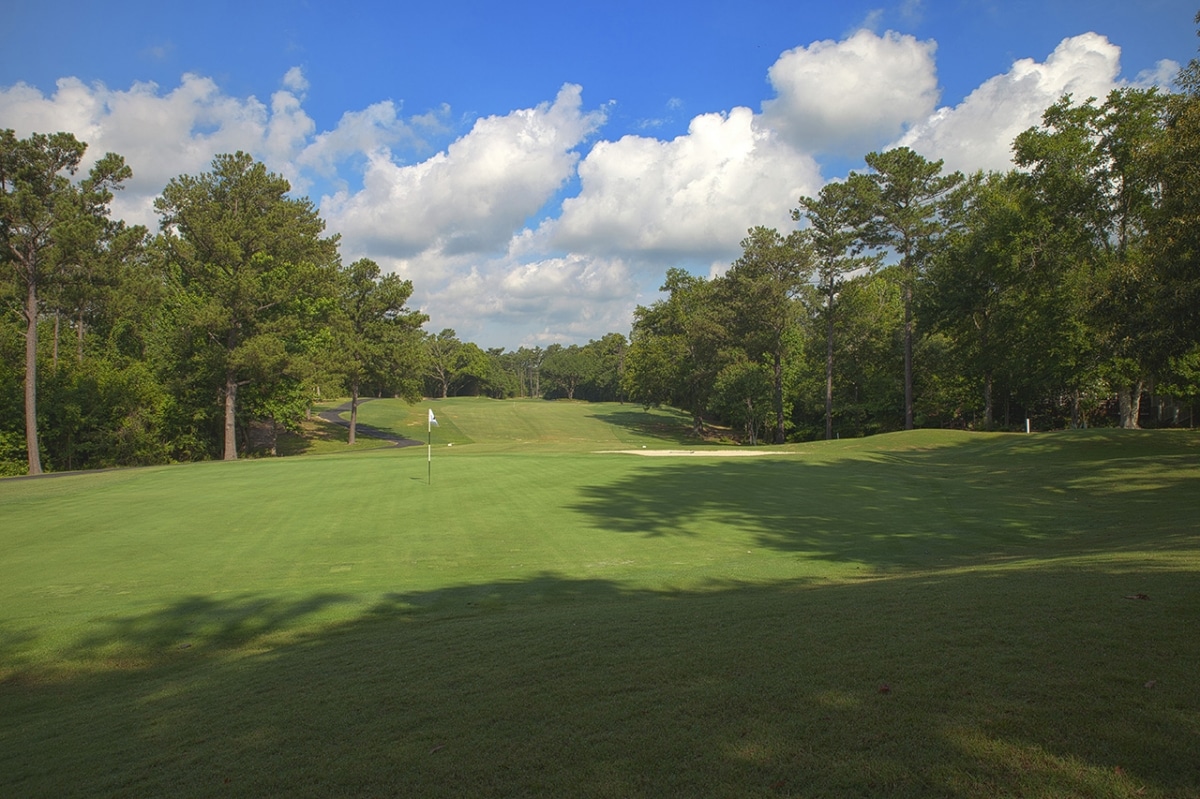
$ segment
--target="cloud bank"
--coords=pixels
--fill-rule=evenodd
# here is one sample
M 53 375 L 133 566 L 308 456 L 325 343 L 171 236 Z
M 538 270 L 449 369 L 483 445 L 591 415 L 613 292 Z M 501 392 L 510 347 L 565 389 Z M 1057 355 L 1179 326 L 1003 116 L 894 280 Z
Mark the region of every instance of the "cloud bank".
M 290 179 L 297 193 L 316 193 L 330 230 L 342 233 L 344 258 L 368 257 L 415 282 L 414 302 L 431 315 L 430 329 L 449 327 L 487 347 L 583 340 L 627 329 L 634 304 L 651 302 L 668 265 L 718 270 L 732 260 L 747 229 L 759 223 L 787 229 L 799 196 L 815 194 L 830 176 L 820 174 L 821 157 L 858 158 L 869 150 L 904 144 L 960 170 L 1008 169 L 1011 141 L 1063 93 L 1099 97 L 1120 85 L 1120 48 L 1091 32 L 1064 40 L 1041 61 L 1023 57 L 955 104 L 939 107 L 935 43 L 897 33 L 860 30 L 839 41 L 818 41 L 783 52 L 766 73 L 774 95 L 759 100 L 760 113 L 747 106 L 708 110 L 693 117 L 685 133 L 669 139 L 640 134 L 606 139 L 607 106 L 588 108 L 581 85 L 564 84 L 554 97 L 535 106 L 477 119 L 456 136 L 449 106 L 405 118 L 400 104 L 388 99 L 344 113 L 333 129 L 319 131 L 304 107 L 309 84 L 301 68 L 288 69 L 267 101 L 229 95 L 210 77 L 186 73 L 174 89 L 141 82 L 121 90 L 64 77 L 48 95 L 22 83 L 0 89 L 0 117 L 20 135 L 67 129 L 89 144 L 90 159 L 110 150 L 125 155 L 136 175 L 113 205 L 116 215 L 155 227 L 152 201 L 171 177 L 205 171 L 216 154 L 244 149 Z M 1163 82 L 1177 66 L 1165 61 L 1141 83 Z M 450 142 L 432 155 L 428 154 L 433 138 Z

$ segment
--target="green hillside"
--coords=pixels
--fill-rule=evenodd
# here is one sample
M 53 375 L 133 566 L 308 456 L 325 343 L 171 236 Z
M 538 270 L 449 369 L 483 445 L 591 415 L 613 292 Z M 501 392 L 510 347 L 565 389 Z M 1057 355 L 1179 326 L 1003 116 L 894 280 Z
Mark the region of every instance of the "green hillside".
M 0 481 L 0 796 L 1140 796 L 1180 797 L 1200 794 L 1200 626 L 1200 436 L 1188 432 L 1080 431 L 1030 436 L 929 431 L 773 448 L 756 457 L 715 457 L 748 449 L 689 444 L 686 417 L 636 406 L 456 399 L 409 407 L 386 399 L 365 403 L 360 420 L 424 441 L 426 407 L 438 414 L 431 471 L 424 446 L 226 463 L 218 462 Z M 692 451 L 650 458 L 610 451 Z

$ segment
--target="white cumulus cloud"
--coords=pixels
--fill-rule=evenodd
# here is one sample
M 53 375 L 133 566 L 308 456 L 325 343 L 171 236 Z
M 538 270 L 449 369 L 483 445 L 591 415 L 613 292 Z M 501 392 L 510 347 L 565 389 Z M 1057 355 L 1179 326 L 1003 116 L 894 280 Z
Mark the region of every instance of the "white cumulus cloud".
M 511 236 L 556 193 L 572 175 L 579 157 L 575 148 L 603 122 L 603 112 L 583 112 L 580 86 L 564 85 L 554 102 L 478 120 L 470 132 L 430 159 L 411 165 L 397 164 L 386 147 L 371 152 L 360 192 L 342 191 L 322 198 L 321 209 L 332 228 L 374 251 L 401 257 L 433 248 L 449 254 L 502 249 Z
M 157 223 L 152 201 L 173 176 L 205 172 L 216 155 L 244 150 L 264 162 L 270 169 L 287 177 L 298 195 L 309 191 L 313 176 L 339 181 L 338 169 L 346 159 L 400 144 L 421 147 L 421 133 L 441 131 L 439 120 L 449 109 L 439 109 L 405 123 L 393 101 L 382 101 L 360 111 L 347 111 L 334 129 L 317 133 L 315 124 L 303 108 L 308 82 L 300 68 L 294 66 L 282 77 L 281 86 L 265 104 L 253 96 L 242 98 L 227 95 L 212 78 L 184 73 L 178 86 L 167 91 L 154 82 L 136 82 L 127 89 L 112 89 L 100 83 L 87 84 L 74 77 L 61 78 L 49 95 L 23 83 L 0 88 L 0 117 L 22 137 L 35 132 L 69 131 L 88 144 L 84 169 L 106 152 L 120 153 L 135 174 L 113 202 L 113 215 L 154 228 Z
M 1014 138 L 1027 128 L 1040 124 L 1042 112 L 1067 92 L 1080 102 L 1092 97 L 1102 98 L 1118 85 L 1121 49 L 1099 34 L 1089 33 L 1064 39 L 1043 63 L 1027 58 L 1016 60 L 1008 72 L 988 79 L 956 106 L 941 108 L 926 121 L 910 130 L 896 141 L 896 145 L 908 146 L 929 158 L 944 159 L 948 170 L 1005 170 L 1011 168 L 1011 146 Z
M 457 124 L 447 105 L 404 118 L 401 102 L 383 98 L 365 108 L 346 110 L 333 129 L 319 131 L 305 109 L 309 81 L 298 66 L 287 71 L 268 100 L 230 96 L 212 78 L 186 73 L 174 89 L 141 82 L 122 90 L 63 77 L 48 95 L 24 83 L 0 88 L 0 120 L 19 134 L 68 130 L 89 144 L 89 161 L 108 151 L 124 154 L 136 176 L 114 202 L 114 215 L 154 227 L 153 199 L 172 176 L 205 172 L 216 154 L 245 150 L 291 180 L 295 194 L 322 193 L 320 209 L 331 231 L 343 234 L 343 260 L 366 256 L 415 283 L 414 303 L 432 316 L 429 329 L 451 328 L 485 346 L 580 341 L 628 329 L 634 305 L 654 301 L 666 265 L 682 265 L 719 275 L 737 255 L 740 241 L 755 224 L 791 229 L 790 209 L 824 184 L 817 157 L 852 158 L 885 146 L 907 145 L 955 170 L 1007 169 L 1012 138 L 1039 120 L 1044 109 L 1068 91 L 1081 100 L 1123 85 L 1164 84 L 1179 67 L 1165 60 L 1127 84 L 1119 80 L 1119 48 L 1094 32 L 1066 39 L 1042 63 L 1027 57 L 986 81 L 956 105 L 939 108 L 935 43 L 889 31 L 879 34 L 863 28 L 838 41 L 820 41 L 783 52 L 767 72 L 774 94 L 757 113 L 744 106 L 694 115 L 686 133 L 670 139 L 635 134 L 589 142 L 605 124 L 608 106 L 585 110 L 580 86 L 565 83 L 551 102 L 478 119 L 439 153 L 413 161 L 414 154 L 433 152 L 425 138 L 449 141 Z M 900 13 L 921 15 L 921 0 L 904 0 Z M 683 112 L 683 102 L 672 98 L 663 119 Z M 557 203 L 567 185 L 577 190 Z
M 801 152 L 859 156 L 901 135 L 909 126 L 925 119 L 935 109 L 939 94 L 934 56 L 937 44 L 889 31 L 880 36 L 864 28 L 843 41 L 820 41 L 784 52 L 770 68 L 767 75 L 778 96 L 763 103 L 764 120 Z
M 530 259 L 531 254 L 511 252 L 482 260 L 477 256 L 447 256 L 431 250 L 404 261 L 381 260 L 382 266 L 414 280 L 418 287 L 416 302 L 431 315 L 430 330 L 453 328 L 462 338 L 489 346 L 500 342 L 509 347 L 585 340 L 628 329 L 634 305 L 639 302 L 638 277 L 625 259 L 596 257 L 580 253 Z
M 135 176 L 113 202 L 114 215 L 152 227 L 158 222 L 152 211 L 152 200 L 173 176 L 207 170 L 216 154 L 243 150 L 254 153 L 269 166 L 293 179 L 298 173 L 291 167 L 298 148 L 303 147 L 314 127 L 294 91 L 304 89 L 303 75 L 292 69 L 284 79 L 288 87 L 272 95 L 270 108 L 253 97 L 237 98 L 225 95 L 211 78 L 185 73 L 179 86 L 165 93 L 155 83 L 136 83 L 126 90 L 111 89 L 102 84 L 87 84 L 75 78 L 61 78 L 49 96 L 23 83 L 0 89 L 0 114 L 22 136 L 35 132 L 69 131 L 88 144 L 84 168 L 106 152 L 120 153 L 133 170 Z
M 736 108 L 727 114 L 704 114 L 693 119 L 686 134 L 669 141 L 637 136 L 598 142 L 579 166 L 580 193 L 563 201 L 561 217 L 544 225 L 542 231 L 556 248 L 602 254 L 636 254 L 642 257 L 681 256 L 712 258 L 731 253 L 751 225 L 788 225 L 789 211 L 800 195 L 817 191 L 821 181 L 815 161 L 791 149 L 772 132 L 760 126 L 749 108 Z
M 375 103 L 362 110 L 345 112 L 334 129 L 321 132 L 311 139 L 297 156 L 297 165 L 328 179 L 339 179 L 339 169 L 348 158 L 384 151 L 400 144 L 418 148 L 424 145 L 420 132 L 427 130 L 441 133 L 436 114 L 426 114 L 406 122 L 400 116 L 398 103 L 388 100 Z

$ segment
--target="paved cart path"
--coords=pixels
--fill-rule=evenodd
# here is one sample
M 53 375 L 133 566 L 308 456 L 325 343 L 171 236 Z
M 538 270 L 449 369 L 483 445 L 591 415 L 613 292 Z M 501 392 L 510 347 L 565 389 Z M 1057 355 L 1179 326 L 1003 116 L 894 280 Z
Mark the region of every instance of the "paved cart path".
M 389 442 L 398 447 L 402 447 L 424 445 L 424 442 L 403 437 L 392 432 L 373 427 L 359 421 L 356 426 L 356 433 L 365 436 Z M 349 428 L 349 421 L 341 418 L 340 414 L 350 412 L 350 403 L 348 402 L 333 409 L 318 412 L 318 417 L 327 422 Z M 357 401 L 360 406 L 374 398 L 361 398 Z

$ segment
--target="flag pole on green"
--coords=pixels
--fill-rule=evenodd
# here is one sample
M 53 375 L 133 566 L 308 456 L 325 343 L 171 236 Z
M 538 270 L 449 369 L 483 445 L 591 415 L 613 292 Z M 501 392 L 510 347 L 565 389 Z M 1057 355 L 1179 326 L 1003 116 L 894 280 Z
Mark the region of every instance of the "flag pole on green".
M 428 409 L 428 415 L 427 432 L 428 436 L 427 447 L 427 483 L 431 485 L 431 472 L 432 454 L 431 435 L 432 427 L 438 424 L 432 409 Z

